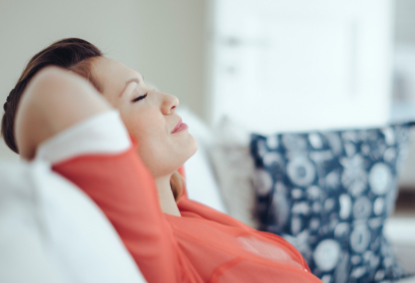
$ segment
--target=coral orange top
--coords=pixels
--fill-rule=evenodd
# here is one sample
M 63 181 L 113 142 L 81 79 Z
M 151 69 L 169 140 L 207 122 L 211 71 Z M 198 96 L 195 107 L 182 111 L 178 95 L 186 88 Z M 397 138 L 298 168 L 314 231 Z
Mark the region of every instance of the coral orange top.
M 182 217 L 173 216 L 163 213 L 159 205 L 155 181 L 138 156 L 135 145 L 127 144 L 128 134 L 120 134 L 116 139 L 123 141 L 115 151 L 114 143 L 108 142 L 109 150 L 102 146 L 102 139 L 114 140 L 114 129 L 108 130 L 108 121 L 123 128 L 118 112 L 113 111 L 101 115 L 99 119 L 93 118 L 80 125 L 76 125 L 57 138 L 57 142 L 49 142 L 60 157 L 51 159 L 53 170 L 71 181 L 84 191 L 102 210 L 115 228 L 130 253 L 148 282 L 321 282 L 318 278 L 311 274 L 308 267 L 300 254 L 293 246 L 277 235 L 257 231 L 229 216 L 189 199 L 185 193 L 178 204 Z M 73 150 L 66 155 L 61 153 L 71 147 L 64 143 L 66 138 L 69 143 L 82 143 L 82 139 L 76 137 L 90 134 L 92 127 L 95 132 L 99 128 L 108 133 L 89 138 L 89 148 L 96 138 L 101 140 L 100 150 Z

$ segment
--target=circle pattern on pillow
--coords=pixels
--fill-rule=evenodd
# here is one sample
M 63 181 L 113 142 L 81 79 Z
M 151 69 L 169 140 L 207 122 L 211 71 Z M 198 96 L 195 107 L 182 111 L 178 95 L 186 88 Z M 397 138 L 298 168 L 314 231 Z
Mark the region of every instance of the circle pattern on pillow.
M 406 123 L 380 128 L 358 130 L 279 134 L 267 136 L 252 134 L 250 144 L 251 152 L 256 168 L 256 177 L 254 183 L 257 203 L 256 210 L 262 230 L 280 235 L 297 248 L 301 252 L 314 274 L 326 283 L 355 282 L 380 282 L 399 279 L 406 276 L 393 254 L 392 249 L 382 232 L 385 221 L 393 209 L 397 191 L 397 174 L 404 160 L 409 140 L 411 123 Z

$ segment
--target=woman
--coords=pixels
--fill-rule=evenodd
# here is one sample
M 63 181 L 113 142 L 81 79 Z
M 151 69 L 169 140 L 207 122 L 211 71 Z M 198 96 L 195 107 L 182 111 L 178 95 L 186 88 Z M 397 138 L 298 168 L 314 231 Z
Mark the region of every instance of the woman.
M 33 57 L 26 68 L 4 106 L 5 112 L 2 122 L 2 134 L 8 146 L 27 161 L 44 154 L 45 145 L 55 149 L 48 155 L 54 170 L 76 184 L 96 202 L 113 225 L 148 282 L 320 282 L 309 270 L 304 260 L 295 248 L 276 235 L 257 231 L 228 216 L 188 199 L 181 191 L 180 177 L 176 172 L 197 149 L 197 144 L 175 111 L 179 103 L 176 97 L 147 88 L 141 75 L 116 61 L 103 57 L 100 51 L 90 43 L 79 39 L 64 39 L 53 44 Z

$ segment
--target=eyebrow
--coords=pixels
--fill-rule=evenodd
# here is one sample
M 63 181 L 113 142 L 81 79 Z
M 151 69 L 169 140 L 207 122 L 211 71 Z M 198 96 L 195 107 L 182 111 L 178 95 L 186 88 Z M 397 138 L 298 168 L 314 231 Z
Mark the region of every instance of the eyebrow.
M 120 91 L 119 97 L 123 96 L 122 95 L 125 91 L 128 85 L 132 82 L 137 82 L 138 85 L 140 82 L 140 80 L 139 79 L 135 77 L 136 78 L 132 78 L 126 81 L 125 86 L 121 92 Z

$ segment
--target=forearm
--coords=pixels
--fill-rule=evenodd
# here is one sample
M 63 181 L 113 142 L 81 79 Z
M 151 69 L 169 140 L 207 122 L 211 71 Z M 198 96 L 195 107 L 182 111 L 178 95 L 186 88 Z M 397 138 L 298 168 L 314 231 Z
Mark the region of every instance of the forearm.
M 20 101 L 16 117 L 15 128 L 15 136 L 19 152 L 22 158 L 29 160 L 35 156 L 39 144 L 67 128 L 87 118 L 102 112 L 108 111 L 112 108 L 87 81 L 71 72 L 55 67 L 47 67 L 38 73 L 29 84 Z

